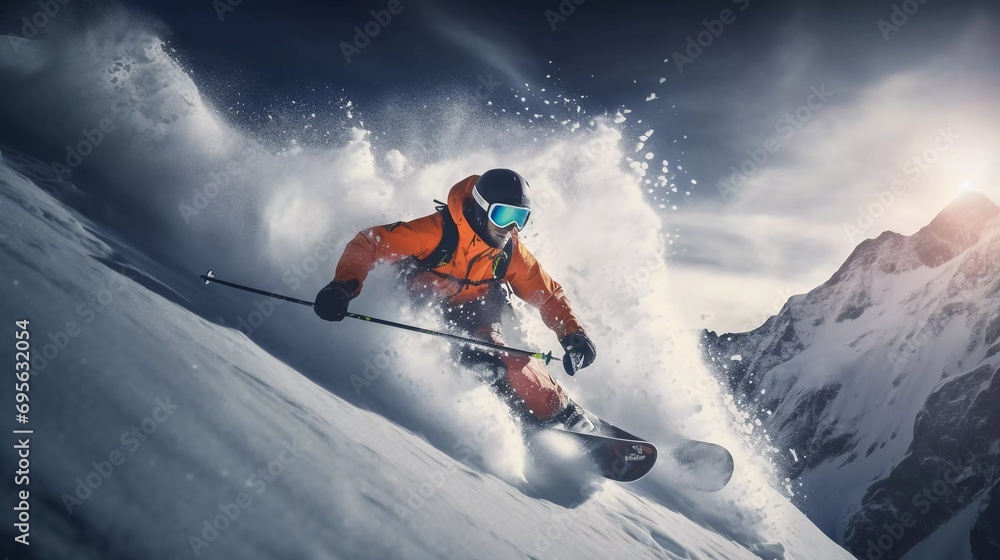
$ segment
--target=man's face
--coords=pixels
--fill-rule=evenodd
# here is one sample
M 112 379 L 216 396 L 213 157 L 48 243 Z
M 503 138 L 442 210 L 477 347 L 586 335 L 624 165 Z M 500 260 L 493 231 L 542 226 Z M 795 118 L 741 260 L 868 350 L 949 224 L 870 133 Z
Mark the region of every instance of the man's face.
M 514 223 L 504 228 L 498 227 L 491 222 L 487 221 L 487 228 L 490 238 L 486 240 L 490 245 L 496 248 L 503 248 L 508 241 L 515 226 Z

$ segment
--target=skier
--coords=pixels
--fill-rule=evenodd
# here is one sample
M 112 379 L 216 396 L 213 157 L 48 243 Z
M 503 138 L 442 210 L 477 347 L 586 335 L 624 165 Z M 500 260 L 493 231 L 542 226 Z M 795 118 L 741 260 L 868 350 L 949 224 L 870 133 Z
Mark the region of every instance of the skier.
M 531 213 L 527 180 L 510 169 L 492 169 L 479 176 L 473 175 L 454 185 L 436 213 L 413 220 L 372 227 L 359 232 L 348 244 L 336 268 L 334 279 L 316 295 L 314 309 L 323 320 L 340 321 L 345 317 L 351 300 L 359 295 L 368 273 L 380 262 L 396 263 L 409 292 L 416 300 L 438 306 L 448 324 L 472 337 L 506 346 L 501 329 L 502 320 L 513 314 L 507 290 L 538 309 L 545 324 L 556 333 L 565 351 L 563 362 L 566 373 L 572 375 L 594 362 L 596 349 L 574 315 L 561 286 L 551 278 L 519 239 L 518 232 L 526 226 Z M 593 431 L 593 423 L 544 369 L 533 366 L 527 357 L 456 346 L 452 350 L 459 363 L 480 373 L 486 383 L 522 417 L 546 425 L 560 424 L 577 431 Z

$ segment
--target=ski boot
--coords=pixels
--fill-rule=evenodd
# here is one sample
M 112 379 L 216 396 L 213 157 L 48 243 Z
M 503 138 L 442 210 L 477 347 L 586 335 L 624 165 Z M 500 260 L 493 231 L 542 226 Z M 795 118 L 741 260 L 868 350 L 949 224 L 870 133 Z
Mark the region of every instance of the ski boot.
M 561 424 L 566 430 L 581 433 L 591 433 L 596 430 L 596 426 L 587 413 L 579 405 L 572 401 L 570 401 L 566 408 L 554 416 L 550 421 L 553 427 L 557 427 Z

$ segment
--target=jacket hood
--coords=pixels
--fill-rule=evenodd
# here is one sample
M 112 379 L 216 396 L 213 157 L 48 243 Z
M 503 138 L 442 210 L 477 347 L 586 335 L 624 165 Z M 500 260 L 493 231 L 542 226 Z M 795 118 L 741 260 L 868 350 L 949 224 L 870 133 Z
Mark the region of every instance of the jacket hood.
M 471 196 L 472 190 L 480 176 L 478 175 L 473 175 L 455 184 L 450 191 L 447 200 L 447 206 L 453 220 L 460 230 L 464 230 L 475 235 L 463 212 L 463 204 L 465 200 Z

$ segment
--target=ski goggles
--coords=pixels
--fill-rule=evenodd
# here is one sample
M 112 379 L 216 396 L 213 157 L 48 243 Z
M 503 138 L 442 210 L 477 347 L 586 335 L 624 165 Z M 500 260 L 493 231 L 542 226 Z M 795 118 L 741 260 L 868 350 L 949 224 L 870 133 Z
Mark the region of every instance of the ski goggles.
M 513 224 L 521 231 L 526 225 L 530 214 L 530 209 L 521 206 L 517 206 L 500 203 L 489 203 L 483 198 L 475 187 L 472 190 L 473 196 L 478 205 L 486 211 L 488 218 L 492 224 L 500 228 L 505 228 Z

